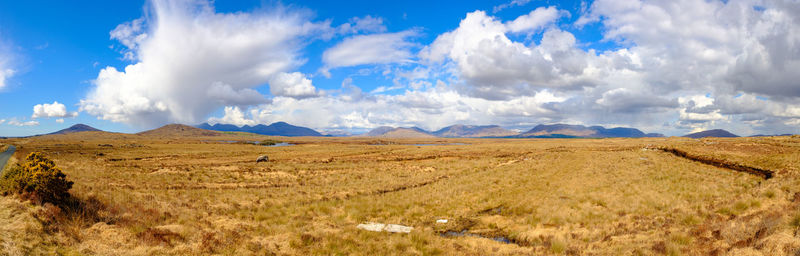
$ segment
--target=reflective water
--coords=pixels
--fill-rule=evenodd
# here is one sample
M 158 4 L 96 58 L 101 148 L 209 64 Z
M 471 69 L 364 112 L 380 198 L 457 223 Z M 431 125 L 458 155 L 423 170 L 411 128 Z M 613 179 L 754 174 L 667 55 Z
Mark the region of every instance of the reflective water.
M 509 239 L 505 237 L 499 236 L 501 237 L 488 237 L 477 234 L 469 233 L 467 233 L 467 230 L 462 230 L 461 232 L 449 231 L 441 234 L 442 237 L 460 237 L 467 236 L 483 238 L 490 239 L 495 241 L 504 243 L 509 244 L 513 242 Z

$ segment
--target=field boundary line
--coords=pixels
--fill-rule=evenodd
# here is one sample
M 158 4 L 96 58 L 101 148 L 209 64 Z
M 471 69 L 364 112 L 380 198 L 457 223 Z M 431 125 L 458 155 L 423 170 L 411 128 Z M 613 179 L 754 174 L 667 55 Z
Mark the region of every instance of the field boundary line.
M 771 170 L 758 168 L 730 162 L 724 160 L 695 155 L 679 149 L 667 147 L 659 147 L 657 148 L 646 148 L 649 149 L 653 149 L 672 154 L 679 157 L 693 161 L 726 169 L 743 172 L 761 177 L 766 180 L 771 179 L 774 175 L 775 172 Z

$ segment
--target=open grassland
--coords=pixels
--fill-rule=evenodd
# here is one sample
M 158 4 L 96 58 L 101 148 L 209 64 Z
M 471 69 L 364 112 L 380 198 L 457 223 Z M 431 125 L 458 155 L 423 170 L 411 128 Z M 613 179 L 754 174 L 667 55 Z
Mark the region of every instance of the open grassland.
M 233 133 L 207 137 L 146 136 L 89 132 L 2 141 L 17 146 L 16 159 L 21 159 L 30 152 L 41 151 L 54 160 L 75 183 L 71 193 L 81 198 L 102 203 L 80 217 L 60 218 L 51 208 L 21 203 L 13 196 L 0 198 L 0 233 L 12 235 L 0 236 L 0 254 L 30 254 L 58 252 L 68 254 L 232 254 L 276 254 L 280 255 L 335 254 L 375 255 L 380 254 L 468 255 L 539 254 L 669 254 L 794 255 L 800 248 L 800 138 L 784 137 L 693 140 L 682 138 L 627 139 L 442 139 L 282 138 Z M 774 171 L 770 179 L 686 159 L 657 149 L 678 149 L 690 155 Z M 355 225 L 367 222 L 393 223 L 415 227 L 410 234 L 362 231 Z M 291 142 L 293 146 L 267 147 L 249 143 L 268 140 Z M 255 163 L 258 155 L 269 155 L 269 163 Z

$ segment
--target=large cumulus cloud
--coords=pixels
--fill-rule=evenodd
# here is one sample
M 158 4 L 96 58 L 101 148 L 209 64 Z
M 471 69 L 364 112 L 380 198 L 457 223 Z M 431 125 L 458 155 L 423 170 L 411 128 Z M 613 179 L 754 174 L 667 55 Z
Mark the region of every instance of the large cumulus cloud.
M 795 129 L 787 128 L 786 124 L 796 123 L 799 117 L 790 110 L 796 108 L 800 99 L 800 73 L 792 71 L 800 69 L 800 5 L 795 1 L 697 1 L 691 0 L 669 1 L 618 1 L 598 0 L 593 3 L 589 11 L 577 21 L 577 25 L 584 25 L 591 22 L 600 22 L 606 30 L 604 34 L 605 40 L 611 40 L 625 46 L 638 63 L 633 71 L 639 76 L 635 84 L 657 95 L 668 95 L 680 101 L 677 126 L 691 128 L 695 130 L 713 127 L 731 127 L 742 131 L 785 132 L 799 132 Z
M 303 62 L 297 53 L 302 45 L 300 39 L 318 32 L 325 27 L 310 22 L 301 12 L 293 12 L 282 8 L 244 13 L 219 13 L 206 1 L 154 1 L 150 2 L 151 14 L 142 20 L 136 20 L 121 25 L 111 32 L 111 37 L 117 40 L 125 47 L 124 56 L 136 62 L 121 70 L 111 67 L 105 67 L 94 81 L 94 87 L 80 104 L 83 111 L 102 119 L 142 126 L 154 126 L 169 122 L 194 123 L 201 120 L 214 110 L 226 105 L 249 105 L 269 102 L 265 97 L 254 89 L 267 83 L 276 76 L 294 68 Z M 304 95 L 309 89 L 307 84 L 300 93 Z
M 488 99 L 508 99 L 514 96 L 535 94 L 539 89 L 550 88 L 576 89 L 585 86 L 591 86 L 589 61 L 591 54 L 576 48 L 576 39 L 572 34 L 550 26 L 560 16 L 554 7 L 546 8 L 541 7 L 515 20 L 504 23 L 482 11 L 477 11 L 467 14 L 456 29 L 438 36 L 435 41 L 421 52 L 421 57 L 425 60 L 435 63 L 451 61 L 455 64 L 457 75 L 470 85 L 465 92 L 471 95 Z M 546 29 L 539 45 L 529 45 L 511 40 L 506 34 L 511 32 L 532 31 Z
M 799 122 L 795 110 L 800 98 L 799 72 L 792 72 L 800 67 L 799 4 L 795 1 L 707 1 L 691 0 L 669 1 L 623 1 L 597 0 L 572 24 L 562 23 L 563 11 L 550 7 L 540 7 L 523 16 L 505 22 L 482 11 L 469 12 L 456 29 L 438 36 L 435 41 L 421 52 L 422 59 L 448 68 L 461 84 L 459 92 L 480 98 L 509 101 L 547 89 L 568 99 L 551 107 L 561 116 L 554 119 L 591 124 L 645 125 L 654 122 L 650 127 L 666 131 L 691 130 L 715 127 L 744 132 L 799 132 L 788 125 Z M 604 40 L 618 46 L 608 50 L 596 50 L 577 40 L 566 28 L 580 29 L 591 23 L 599 23 L 602 27 Z M 541 34 L 541 41 L 512 41 L 512 35 L 521 31 Z M 699 104 L 700 98 L 707 98 L 708 103 Z M 521 24 L 531 24 L 523 31 Z

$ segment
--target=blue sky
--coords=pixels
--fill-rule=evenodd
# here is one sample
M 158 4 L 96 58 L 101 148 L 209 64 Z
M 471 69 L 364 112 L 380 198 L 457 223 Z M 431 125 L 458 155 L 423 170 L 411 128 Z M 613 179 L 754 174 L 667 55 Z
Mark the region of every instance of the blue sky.
M 108 131 L 136 132 L 170 123 L 220 122 L 241 125 L 283 121 L 324 131 L 360 132 L 379 126 L 418 126 L 432 130 L 453 124 L 496 124 L 523 131 L 543 122 L 636 127 L 646 131 L 674 135 L 719 127 L 744 135 L 760 133 L 800 133 L 800 87 L 792 68 L 800 66 L 798 34 L 798 3 L 790 1 L 481 1 L 403 1 L 391 2 L 369 1 L 158 1 L 0 1 L 0 137 L 47 133 L 81 122 Z

